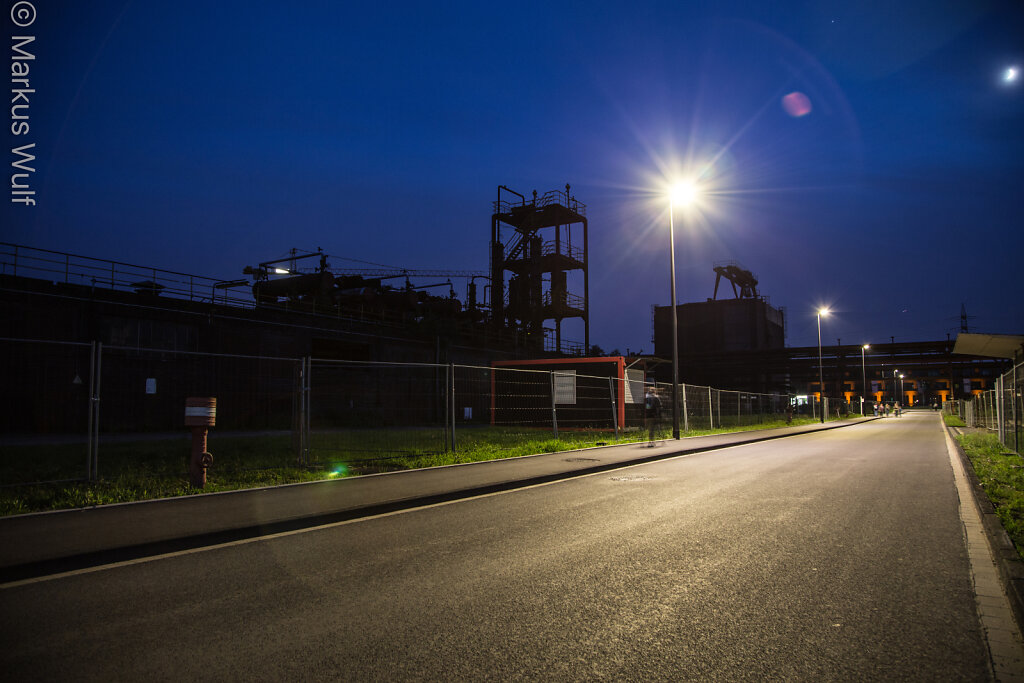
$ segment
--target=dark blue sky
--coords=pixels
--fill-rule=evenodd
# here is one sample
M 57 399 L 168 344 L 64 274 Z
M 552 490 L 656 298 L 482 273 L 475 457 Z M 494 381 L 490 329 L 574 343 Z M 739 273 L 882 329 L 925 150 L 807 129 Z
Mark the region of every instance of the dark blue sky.
M 4 17 L 11 35 L 35 35 L 29 135 L 8 135 L 11 147 L 36 142 L 36 206 L 4 205 L 4 241 L 228 279 L 240 277 L 243 266 L 282 256 L 292 247 L 410 268 L 487 270 L 491 204 L 501 183 L 525 193 L 565 187 L 589 206 L 593 344 L 651 352 L 651 304 L 668 304 L 667 202 L 658 194 L 669 173 L 700 172 L 705 193 L 697 211 L 676 217 L 679 301 L 701 301 L 713 295 L 715 262 L 738 261 L 757 275 L 762 293 L 787 310 L 789 346 L 816 344 L 814 309 L 826 303 L 837 312 L 822 328 L 826 344 L 941 339 L 958 329 L 961 304 L 966 304 L 973 332 L 1024 333 L 1021 263 L 1024 258 L 1024 84 L 1000 81 L 1007 66 L 1024 67 L 1024 10 L 1019 3 L 968 1 L 777 2 L 372 3 L 126 2 L 38 2 L 36 23 L 20 30 Z M 811 112 L 793 117 L 781 104 L 792 91 L 806 94 Z

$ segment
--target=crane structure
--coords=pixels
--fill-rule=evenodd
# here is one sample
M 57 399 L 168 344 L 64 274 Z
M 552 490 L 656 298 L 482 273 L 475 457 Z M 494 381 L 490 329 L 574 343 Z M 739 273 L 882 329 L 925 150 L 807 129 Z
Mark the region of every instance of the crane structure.
M 729 280 L 733 290 L 734 298 L 758 298 L 757 286 L 758 281 L 751 272 L 735 262 L 716 263 L 713 268 L 716 275 L 715 286 L 712 300 L 717 300 L 717 295 L 721 279 L 724 277 Z

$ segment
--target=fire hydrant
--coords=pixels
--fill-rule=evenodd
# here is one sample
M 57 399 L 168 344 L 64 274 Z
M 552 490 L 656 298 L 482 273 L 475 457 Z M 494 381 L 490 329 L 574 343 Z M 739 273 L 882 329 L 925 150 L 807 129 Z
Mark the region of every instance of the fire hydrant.
M 207 450 L 207 436 L 208 428 L 215 425 L 216 417 L 216 398 L 210 397 L 190 397 L 186 399 L 185 416 L 185 425 L 192 428 L 192 445 L 189 470 L 191 486 L 198 488 L 204 488 L 206 481 L 206 470 L 213 464 L 213 457 Z

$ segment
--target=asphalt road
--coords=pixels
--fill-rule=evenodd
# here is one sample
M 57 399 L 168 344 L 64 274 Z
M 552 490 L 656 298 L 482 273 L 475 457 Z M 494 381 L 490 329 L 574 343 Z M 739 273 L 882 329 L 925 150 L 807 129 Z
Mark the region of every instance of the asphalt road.
M 709 452 L 523 489 L 0 589 L 0 669 L 7 680 L 583 680 L 597 679 L 700 680 L 988 680 L 987 652 L 976 612 L 958 503 L 938 415 L 919 413 L 823 432 Z

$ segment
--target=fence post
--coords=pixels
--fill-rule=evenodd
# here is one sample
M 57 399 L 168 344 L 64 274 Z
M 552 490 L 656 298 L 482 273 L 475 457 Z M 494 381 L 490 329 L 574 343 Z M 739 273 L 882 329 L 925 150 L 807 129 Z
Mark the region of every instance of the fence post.
M 1011 388 L 1011 397 L 1013 414 L 1014 434 L 1014 449 L 1018 454 L 1020 453 L 1019 440 L 1020 426 L 1019 422 L 1020 416 L 1017 397 L 1020 390 L 1017 377 L 1017 366 L 1015 363 L 1012 370 L 1013 374 Z
M 683 432 L 689 432 L 688 423 L 688 413 L 687 406 L 686 387 L 687 385 L 685 383 L 681 385 L 682 395 L 682 403 L 683 425 Z
M 610 402 L 612 414 L 612 420 L 615 432 L 616 439 L 619 439 L 619 427 L 618 420 L 616 399 L 614 383 L 616 378 L 609 376 L 609 388 Z
M 558 438 L 558 432 L 556 408 L 555 381 L 555 375 L 554 371 L 549 371 L 551 394 L 551 410 L 552 416 L 553 434 L 556 439 Z
M 710 429 L 714 429 L 713 412 L 713 399 L 712 390 L 710 386 L 708 388 L 709 421 Z
M 455 389 L 455 367 L 453 362 L 449 362 L 449 369 L 450 376 L 449 383 L 450 407 L 450 434 L 451 450 L 453 457 L 456 452 L 455 419 L 456 404 Z
M 101 384 L 102 370 L 102 342 L 96 342 L 96 365 L 95 392 L 91 400 L 94 404 L 93 415 L 93 432 L 92 465 L 91 476 L 94 480 L 98 479 L 98 438 L 100 419 Z
M 444 392 L 445 400 L 443 409 L 444 417 L 445 451 L 447 454 L 450 450 L 450 442 L 452 417 L 451 374 L 452 363 L 450 362 L 446 368 L 446 373 L 444 387 Z
M 1004 376 L 1000 375 L 996 380 L 995 409 L 998 438 L 1001 444 L 1005 445 L 1006 441 L 1005 436 L 1005 425 L 1003 420 L 1005 409 L 1004 410 L 1003 380 Z
M 305 460 L 306 436 L 305 428 L 306 420 L 306 382 L 307 378 L 306 357 L 300 357 L 298 397 L 299 409 L 297 429 L 298 427 L 299 442 L 298 455 L 300 464 L 303 464 Z
M 307 356 L 302 359 L 302 371 L 301 398 L 300 403 L 301 407 L 300 426 L 301 461 L 303 466 L 309 466 L 310 438 L 311 412 L 311 371 L 312 361 L 311 356 Z
M 97 342 L 93 341 L 90 345 L 90 364 L 89 387 L 87 398 L 88 415 L 87 438 L 86 480 L 91 481 L 92 477 L 93 443 L 94 425 L 94 415 L 95 407 L 94 403 L 96 372 L 96 346 Z
M 302 438 L 302 393 L 301 388 L 303 380 L 302 377 L 303 371 L 300 364 L 298 367 L 293 362 L 292 367 L 292 375 L 291 398 L 292 407 L 291 438 L 290 442 L 292 450 L 292 454 L 296 457 L 296 461 L 301 460 Z M 302 359 L 292 359 L 297 361 Z
M 307 362 L 308 372 L 306 386 L 307 398 L 306 403 L 307 408 L 305 425 L 306 433 L 306 450 L 304 455 L 307 467 L 309 464 L 309 458 L 311 451 L 311 393 L 312 371 L 312 360 L 311 356 L 307 356 Z

